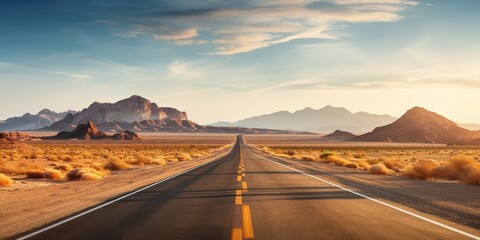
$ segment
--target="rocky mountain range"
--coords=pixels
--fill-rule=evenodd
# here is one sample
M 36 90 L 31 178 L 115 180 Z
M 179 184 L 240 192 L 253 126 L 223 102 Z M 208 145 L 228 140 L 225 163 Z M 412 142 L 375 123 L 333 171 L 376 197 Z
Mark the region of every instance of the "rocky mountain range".
M 69 111 L 57 113 L 48 109 L 44 109 L 37 113 L 38 114 L 33 114 L 27 113 L 22 116 L 16 117 L 12 117 L 0 122 L 0 131 L 16 131 L 33 130 L 42 128 L 50 126 L 53 123 L 64 118 L 68 114 L 73 114 L 77 112 L 73 111 Z
M 153 132 L 205 132 L 228 133 L 294 133 L 290 131 L 252 128 L 230 127 L 222 127 L 202 126 L 188 119 L 186 112 L 180 111 L 174 108 L 166 107 L 158 107 L 158 105 L 140 96 L 134 95 L 129 98 L 121 100 L 115 103 L 104 103 L 94 102 L 88 107 L 77 113 L 68 114 L 62 119 L 53 123 L 51 126 L 40 129 L 46 131 L 72 131 L 80 124 L 84 124 L 90 121 L 100 130 L 106 132 L 110 131 Z
M 362 112 L 353 113 L 344 108 L 340 107 L 327 106 L 316 110 L 308 107 L 304 109 L 293 112 L 283 111 L 276 112 L 269 114 L 257 116 L 238 121 L 232 123 L 228 122 L 221 122 L 210 124 L 210 126 L 245 127 L 267 128 L 288 130 L 292 130 L 316 132 L 331 132 L 340 129 L 351 132 L 358 133 L 364 133 L 372 130 L 376 127 L 388 124 L 394 122 L 397 118 L 387 115 L 381 115 Z
M 479 133 L 460 127 L 452 121 L 436 113 L 432 112 L 420 107 L 414 107 L 408 111 L 401 117 L 393 123 L 380 127 L 375 128 L 373 131 L 354 138 L 351 140 L 356 141 L 389 142 L 429 143 L 438 143 L 451 144 L 470 141 L 479 137 Z

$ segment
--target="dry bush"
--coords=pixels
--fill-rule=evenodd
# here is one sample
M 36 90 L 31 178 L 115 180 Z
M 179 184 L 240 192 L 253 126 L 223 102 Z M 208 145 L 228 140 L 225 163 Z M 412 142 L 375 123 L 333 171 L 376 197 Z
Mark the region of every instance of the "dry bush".
M 371 173 L 376 174 L 384 175 L 388 175 L 393 173 L 393 171 L 388 168 L 383 164 L 382 163 L 379 163 L 372 165 L 369 170 Z
M 439 163 L 433 160 L 421 160 L 411 164 L 404 169 L 402 171 L 403 175 L 409 177 L 409 178 L 420 179 L 424 180 L 433 178 L 433 169 L 439 166 Z
M 290 157 L 294 156 L 298 154 L 297 151 L 293 150 L 287 150 L 283 152 L 285 153 L 283 154 L 290 156 Z
M 80 178 L 80 180 L 99 180 L 103 177 L 99 175 L 91 172 L 87 172 L 83 174 L 82 174 Z
M 339 156 L 334 155 L 330 155 L 324 160 L 327 162 L 337 164 L 335 165 L 345 166 L 351 163 L 353 163 L 352 162 Z
M 44 173 L 44 178 L 46 178 L 56 180 L 61 180 L 65 178 L 65 176 L 61 171 L 54 169 L 46 169 Z
M 191 156 L 187 153 L 178 153 L 177 152 L 176 157 L 178 160 L 179 161 L 185 161 L 192 160 Z
M 303 160 L 310 161 L 316 161 L 315 157 L 310 155 L 305 155 L 301 156 L 302 161 Z
M 324 152 L 326 153 L 321 153 L 319 157 L 324 160 L 331 156 L 335 155 L 334 154 L 329 152 Z
M 361 160 L 363 161 L 359 161 L 357 162 L 360 168 L 361 168 L 368 171 L 371 167 L 371 166 L 367 161 Z
M 97 180 L 102 178 L 102 173 L 96 170 L 88 168 L 83 168 L 79 169 L 74 169 L 67 173 L 67 178 L 70 180 Z
M 13 180 L 7 176 L 1 173 L 0 174 L 0 186 L 5 187 L 11 185 L 13 182 Z
M 25 174 L 27 175 L 27 178 L 37 179 L 39 178 L 43 178 L 44 176 L 44 175 L 43 171 L 37 170 L 27 170 Z
M 141 165 L 139 166 L 148 165 L 152 164 L 153 160 L 153 158 L 146 156 L 138 156 L 132 164 Z
M 474 157 L 470 156 L 457 156 L 450 159 L 445 163 L 443 163 L 433 169 L 432 172 L 433 177 L 437 179 L 456 180 L 463 181 L 472 184 L 480 184 L 480 163 L 475 161 Z
M 349 164 L 345 165 L 346 167 L 355 169 L 359 168 L 359 164 L 358 164 L 354 162 L 350 162 L 352 163 L 347 163 Z
M 53 168 L 59 170 L 64 171 L 69 171 L 73 169 L 73 167 L 69 164 L 60 164 L 56 166 Z
M 126 162 L 124 161 L 119 160 L 115 160 L 113 161 L 109 161 L 109 163 L 105 165 L 105 169 L 107 169 L 113 171 L 125 170 L 126 169 L 132 168 L 132 166 Z
M 398 158 L 391 157 L 389 158 L 385 158 L 383 162 L 386 167 L 395 171 L 396 172 L 400 172 L 406 165 L 406 163 Z
M 23 172 L 21 168 L 20 167 L 10 163 L 8 163 L 4 161 L 0 161 L 0 172 L 5 173 L 11 175 L 16 175 L 23 174 Z

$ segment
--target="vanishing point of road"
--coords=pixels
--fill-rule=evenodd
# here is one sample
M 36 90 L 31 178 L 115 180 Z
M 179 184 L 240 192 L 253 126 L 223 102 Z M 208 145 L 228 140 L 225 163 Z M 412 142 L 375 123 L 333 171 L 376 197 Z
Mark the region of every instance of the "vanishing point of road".
M 450 227 L 415 214 L 407 213 L 396 207 L 331 184 L 311 175 L 305 174 L 279 164 L 265 156 L 261 156 L 251 151 L 244 143 L 239 135 L 230 153 L 220 159 L 113 200 L 89 210 L 23 235 L 21 239 L 166 239 L 270 239 L 416 239 L 479 239 L 477 237 Z

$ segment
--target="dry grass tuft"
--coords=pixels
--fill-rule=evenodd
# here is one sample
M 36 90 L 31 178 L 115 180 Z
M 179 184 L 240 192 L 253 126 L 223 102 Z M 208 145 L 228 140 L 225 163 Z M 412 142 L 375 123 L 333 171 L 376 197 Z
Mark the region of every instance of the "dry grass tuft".
M 352 163 L 352 162 L 339 156 L 335 155 L 329 155 L 325 160 L 326 162 L 333 163 L 337 165 L 343 166 L 347 166 L 348 164 Z
M 346 166 L 345 164 L 346 167 L 355 169 L 359 168 L 359 164 L 352 162 L 350 164 L 349 162 Z
M 61 171 L 54 169 L 46 169 L 44 173 L 44 177 L 50 179 L 57 180 L 61 180 L 65 178 L 65 176 Z
M 185 153 L 178 153 L 177 152 L 176 157 L 178 160 L 179 161 L 185 161 L 192 160 L 191 156 L 189 155 L 191 154 Z
M 301 156 L 302 161 L 303 160 L 310 161 L 316 161 L 315 157 L 314 157 L 310 155 L 303 155 L 305 156 Z
M 99 180 L 103 177 L 99 175 L 91 172 L 87 172 L 81 175 L 80 180 L 88 180 L 86 181 L 93 180 Z
M 13 183 L 13 180 L 7 176 L 1 173 L 0 174 L 0 186 L 5 187 L 9 186 L 10 185 Z
M 44 176 L 44 175 L 43 171 L 37 170 L 29 170 L 25 173 L 27 176 L 27 178 L 37 179 L 45 177 Z
M 116 171 L 128 169 L 132 168 L 132 166 L 128 163 L 124 161 L 120 160 L 113 160 L 106 164 L 105 169 L 111 170 L 112 171 Z
M 406 167 L 402 172 L 405 176 L 416 179 L 420 179 L 424 180 L 433 178 L 433 169 L 439 166 L 439 163 L 433 160 L 420 160 L 418 161 L 413 163 Z
M 53 168 L 59 170 L 64 171 L 69 171 L 73 169 L 73 167 L 69 164 L 60 164 L 56 166 Z
M 393 171 L 388 168 L 383 164 L 382 163 L 379 163 L 372 165 L 369 170 L 371 173 L 376 174 L 385 175 L 389 175 L 393 173 Z
M 83 168 L 79 169 L 74 169 L 67 173 L 67 178 L 70 180 L 97 180 L 103 178 L 101 177 L 105 175 L 108 173 L 104 172 L 98 171 L 94 169 L 86 168 Z

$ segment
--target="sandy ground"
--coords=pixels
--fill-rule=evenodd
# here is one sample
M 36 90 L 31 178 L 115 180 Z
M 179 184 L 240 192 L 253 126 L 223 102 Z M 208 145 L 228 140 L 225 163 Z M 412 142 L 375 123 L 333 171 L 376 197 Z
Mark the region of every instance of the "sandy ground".
M 432 181 L 414 180 L 403 177 L 389 176 L 371 174 L 363 171 L 330 164 L 300 160 L 293 160 L 269 156 L 281 163 L 322 178 L 326 180 L 338 183 L 350 189 L 367 195 L 375 198 L 395 202 L 422 212 L 430 214 L 464 225 L 474 228 L 480 231 L 480 187 L 451 181 L 446 182 Z M 260 155 L 266 154 L 252 147 L 250 149 Z
M 0 218 L 2 223 L 0 229 L 0 240 L 27 231 L 38 228 L 56 220 L 61 219 L 78 212 L 149 184 L 166 178 L 186 170 L 203 163 L 213 161 L 228 153 L 229 149 L 226 149 L 212 156 L 190 161 L 185 161 L 168 164 L 164 166 L 153 166 L 138 168 L 126 171 L 112 172 L 112 174 L 98 181 L 92 181 L 58 182 L 46 180 L 38 180 L 34 187 L 23 187 L 14 185 L 8 188 L 0 188 Z M 16 185 L 28 185 L 29 183 L 20 181 L 16 181 Z
M 329 140 L 323 139 L 321 134 L 253 134 L 251 135 L 244 135 L 246 140 L 248 144 L 268 146 L 305 146 L 332 146 L 339 147 L 337 146 L 354 147 L 362 147 L 366 146 L 371 147 L 436 147 L 445 146 L 445 144 L 430 144 L 408 143 L 399 143 L 377 142 L 353 142 L 345 141 Z
M 165 133 L 159 132 L 155 133 L 141 132 L 137 132 L 138 135 L 145 140 L 139 141 L 126 141 L 104 140 L 87 141 L 81 140 L 49 140 L 29 142 L 29 144 L 56 144 L 60 143 L 63 144 L 67 143 L 96 144 L 109 144 L 113 143 L 120 144 L 159 144 L 172 145 L 170 144 L 179 145 L 199 145 L 203 144 L 207 145 L 224 144 L 233 143 L 235 134 L 202 133 Z M 21 132 L 31 136 L 40 137 L 53 136 L 57 134 L 56 132 L 27 131 Z M 110 131 L 108 134 L 112 134 Z

